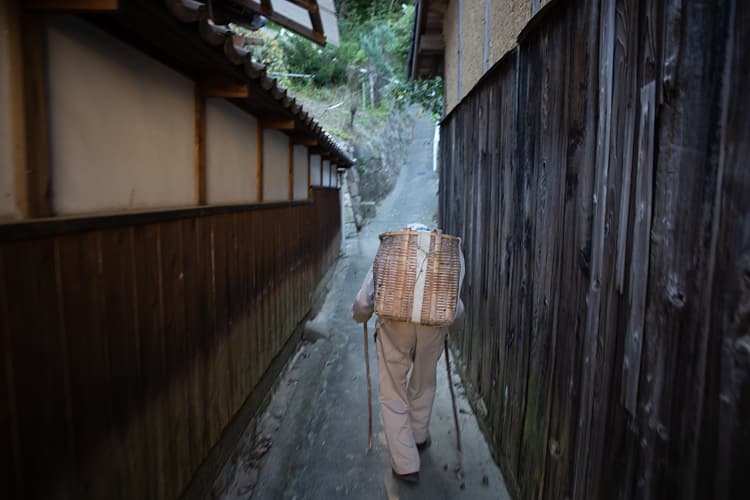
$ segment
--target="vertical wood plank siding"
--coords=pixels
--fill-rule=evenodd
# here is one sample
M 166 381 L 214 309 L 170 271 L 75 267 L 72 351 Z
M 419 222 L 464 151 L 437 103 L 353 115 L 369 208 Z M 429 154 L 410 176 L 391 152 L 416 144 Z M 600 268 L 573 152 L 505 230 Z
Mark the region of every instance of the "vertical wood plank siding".
M 339 190 L 313 189 L 313 203 L 152 222 L 36 238 L 0 242 L 0 338 L 3 360 L 0 372 L 0 442 L 2 449 L 5 498 L 177 498 L 311 306 L 312 292 L 338 256 L 340 245 Z
M 520 38 L 517 49 L 498 63 L 444 121 L 441 128 L 439 217 L 444 231 L 462 236 L 467 267 L 463 295 L 468 314 L 465 330 L 452 337 L 481 421 L 515 498 L 741 498 L 750 486 L 750 242 L 748 88 L 750 77 L 747 27 L 750 6 L 739 0 L 711 2 L 610 0 L 552 3 Z

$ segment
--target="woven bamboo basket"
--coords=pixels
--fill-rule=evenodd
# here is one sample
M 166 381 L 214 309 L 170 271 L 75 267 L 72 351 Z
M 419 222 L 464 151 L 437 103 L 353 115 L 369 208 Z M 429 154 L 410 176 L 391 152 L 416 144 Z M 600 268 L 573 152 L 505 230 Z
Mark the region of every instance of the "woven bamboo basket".
M 455 320 L 462 269 L 462 263 L 460 253 L 460 239 L 454 236 L 446 235 L 439 231 L 423 232 L 404 230 L 395 232 L 384 233 L 379 236 L 381 241 L 373 266 L 373 273 L 375 288 L 375 310 L 379 317 L 389 319 L 432 326 L 448 326 Z

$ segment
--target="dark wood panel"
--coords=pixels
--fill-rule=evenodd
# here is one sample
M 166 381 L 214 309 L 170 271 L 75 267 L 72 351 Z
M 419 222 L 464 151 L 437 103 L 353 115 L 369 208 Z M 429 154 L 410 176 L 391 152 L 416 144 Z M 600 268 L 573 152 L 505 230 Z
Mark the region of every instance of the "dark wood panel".
M 19 498 L 23 497 L 18 438 L 15 393 L 13 381 L 13 359 L 11 347 L 11 338 L 8 320 L 8 305 L 4 283 L 6 282 L 2 252 L 0 248 L 0 351 L 2 355 L 2 370 L 0 370 L 0 448 L 3 452 L 0 456 L 0 481 L 7 486 L 8 495 L 12 498 Z
M 62 317 L 62 284 L 58 272 L 61 268 L 55 242 L 49 240 L 42 243 L 15 243 L 4 247 L 2 252 L 8 329 L 10 333 L 10 351 L 13 357 L 13 388 L 17 421 L 17 436 L 20 452 L 20 463 L 16 463 L 21 477 L 21 490 L 28 499 L 42 496 L 57 498 L 68 498 L 72 496 L 76 476 L 75 457 L 66 339 Z M 47 482 L 40 482 L 38 477 L 47 477 Z
M 191 462 L 191 450 L 189 435 L 188 378 L 182 375 L 188 373 L 188 356 L 185 331 L 186 324 L 184 272 L 183 221 L 176 221 L 162 225 L 160 235 L 161 284 L 164 300 L 164 318 L 163 331 L 165 351 L 165 373 L 168 381 L 166 389 L 167 421 L 166 436 L 168 476 L 175 481 L 169 485 L 168 497 L 176 497 L 180 491 L 175 489 L 188 481 L 192 473 Z
M 110 431 L 112 427 L 112 411 L 111 394 L 106 389 L 112 385 L 109 357 L 108 339 L 104 334 L 101 313 L 103 309 L 103 259 L 101 234 L 92 233 L 79 237 L 66 236 L 55 241 L 56 257 L 60 263 L 59 274 L 59 287 L 61 291 L 61 327 L 64 332 L 67 351 L 70 389 L 70 404 L 75 446 L 76 463 L 78 468 L 75 497 L 94 497 L 106 495 L 111 483 L 116 477 L 116 467 L 105 467 L 99 462 L 102 449 L 112 448 L 114 441 Z
M 746 99 L 739 93 L 749 76 L 742 23 L 747 21 L 747 9 L 737 1 L 725 0 L 707 9 L 700 2 L 643 2 L 628 0 L 588 1 L 571 6 L 560 1 L 524 31 L 517 52 L 498 63 L 447 117 L 441 126 L 439 215 L 444 231 L 462 236 L 467 268 L 463 297 L 469 315 L 464 332 L 453 334 L 482 424 L 494 448 L 512 494 L 518 498 L 731 498 L 746 493 L 747 436 L 748 380 L 745 267 L 749 215 L 738 193 L 748 190 L 748 177 L 737 169 L 746 155 L 747 130 L 740 111 Z
M 750 53 L 747 49 L 749 43 L 747 26 L 750 21 L 750 6 L 745 2 L 736 2 L 735 18 L 730 20 L 728 28 L 728 46 L 729 80 L 723 100 L 723 107 L 726 111 L 722 122 L 723 133 L 718 173 L 717 210 L 718 223 L 712 236 L 716 261 L 711 312 L 711 328 L 719 330 L 724 335 L 709 337 L 707 379 L 704 385 L 703 414 L 704 429 L 700 436 L 698 468 L 710 470 L 715 476 L 714 483 L 696 481 L 697 496 L 738 499 L 742 498 L 750 487 L 750 477 L 746 472 L 750 467 L 750 328 L 750 206 L 747 194 L 750 189 L 750 171 L 747 167 L 747 159 L 750 155 L 750 124 L 744 111 L 747 100 L 747 87 L 750 83 Z M 714 446 L 716 446 L 716 461 L 712 462 Z
M 182 226 L 183 272 L 185 311 L 185 328 L 184 332 L 188 365 L 189 440 L 191 447 L 191 470 L 195 470 L 210 448 L 210 443 L 206 425 L 205 413 L 207 386 L 206 366 L 210 344 L 207 334 L 212 331 L 211 313 L 212 309 L 209 292 L 209 274 L 204 271 L 208 257 L 205 233 L 205 221 L 199 218 L 185 220 Z
M 0 443 L 3 447 L 5 490 L 13 498 L 176 498 L 183 491 L 240 407 L 251 397 L 260 398 L 252 391 L 295 328 L 308 312 L 314 288 L 338 255 L 340 239 L 338 190 L 312 190 L 314 202 L 253 210 L 207 213 L 199 216 L 133 221 L 132 225 L 114 227 L 93 222 L 89 230 L 46 234 L 29 228 L 32 239 L 0 242 L 0 338 L 5 362 L 0 377 Z
M 147 455 L 150 451 L 144 436 L 142 414 L 144 410 L 143 385 L 139 332 L 137 326 L 135 277 L 134 270 L 135 266 L 131 231 L 127 228 L 104 231 L 101 235 L 102 269 L 101 283 L 107 285 L 102 287 L 102 309 L 100 315 L 103 335 L 107 338 L 108 355 L 111 385 L 110 392 L 112 415 L 112 427 L 115 443 L 112 450 L 113 459 L 119 472 L 122 498 L 146 498 L 148 494 L 143 481 L 127 481 L 132 477 L 145 477 Z

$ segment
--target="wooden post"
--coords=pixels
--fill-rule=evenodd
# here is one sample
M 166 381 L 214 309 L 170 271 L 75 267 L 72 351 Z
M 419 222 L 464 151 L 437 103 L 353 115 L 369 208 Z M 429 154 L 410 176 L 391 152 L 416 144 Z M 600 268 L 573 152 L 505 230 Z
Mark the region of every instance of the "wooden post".
M 289 137 L 289 144 L 288 149 L 289 153 L 288 158 L 288 196 L 290 201 L 294 201 L 294 146 L 293 141 Z
M 47 217 L 51 215 L 49 157 L 46 55 L 46 39 L 43 15 L 21 10 L 19 14 L 21 28 L 11 35 L 20 55 L 19 67 L 21 67 L 23 100 L 22 121 L 24 125 L 25 162 L 18 162 L 15 171 L 15 179 L 19 209 L 23 218 L 32 218 Z M 22 34 L 23 42 L 19 39 Z
M 323 168 L 324 162 L 324 158 L 322 154 L 320 156 L 320 170 L 319 185 L 320 187 L 324 187 L 324 166 Z
M 311 163 L 310 159 L 311 155 L 310 150 L 309 148 L 305 148 L 307 149 L 307 173 L 308 195 L 308 199 L 312 199 L 312 195 L 311 174 Z
M 264 138 L 264 129 L 262 123 L 258 120 L 257 127 L 257 140 L 256 144 L 257 148 L 256 180 L 257 186 L 257 203 L 263 203 L 263 178 L 264 162 L 263 158 L 264 154 L 263 148 Z
M 195 135 L 194 150 L 195 202 L 199 205 L 206 205 L 206 147 L 206 101 L 199 84 L 196 84 L 195 93 Z

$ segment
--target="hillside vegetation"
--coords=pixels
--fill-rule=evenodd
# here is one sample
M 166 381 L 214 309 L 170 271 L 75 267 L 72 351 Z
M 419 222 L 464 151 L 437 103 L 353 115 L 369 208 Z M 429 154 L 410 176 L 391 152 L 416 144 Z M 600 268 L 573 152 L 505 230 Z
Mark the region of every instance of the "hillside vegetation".
M 399 2 L 393 1 L 337 0 L 336 4 L 341 45 L 321 47 L 272 24 L 255 33 L 265 39 L 264 47 L 256 49 L 255 56 L 267 66 L 269 73 L 291 92 L 339 142 L 352 152 L 357 160 L 357 166 L 347 179 L 353 198 L 365 201 L 379 201 L 387 194 L 396 178 L 406 144 L 410 140 L 414 115 L 424 112 L 439 117 L 442 111 L 442 82 L 438 80 L 409 81 L 406 74 L 408 53 L 414 19 L 414 1 Z

